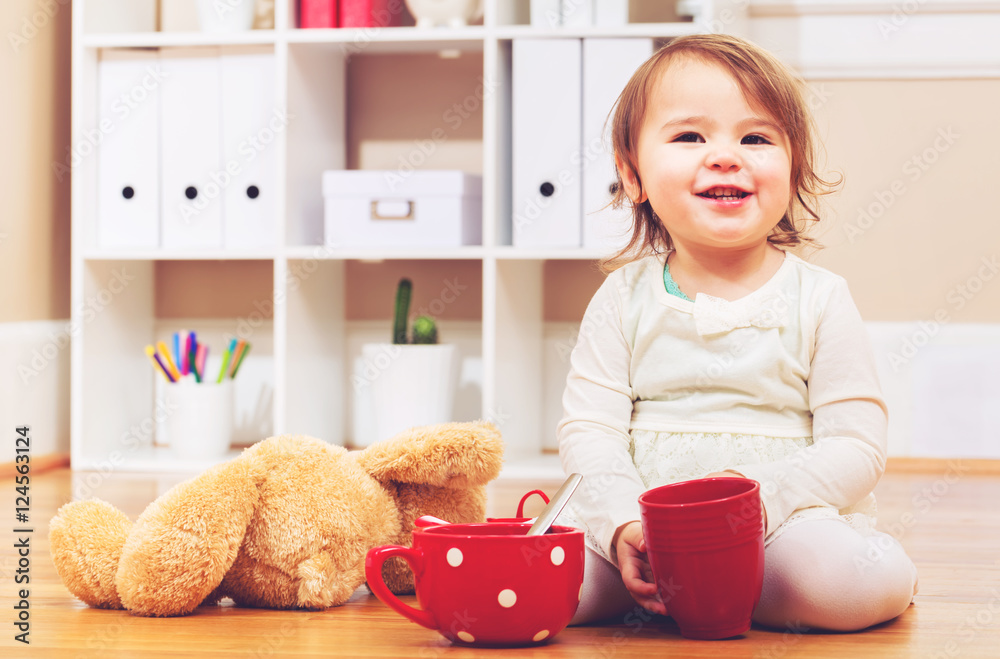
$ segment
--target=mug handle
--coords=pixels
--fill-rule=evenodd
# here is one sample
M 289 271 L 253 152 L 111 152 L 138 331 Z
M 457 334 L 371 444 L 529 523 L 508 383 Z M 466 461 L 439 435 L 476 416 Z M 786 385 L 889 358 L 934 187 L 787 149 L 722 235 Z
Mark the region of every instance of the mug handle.
M 406 560 L 415 576 L 423 571 L 423 554 L 414 549 L 397 545 L 388 545 L 370 549 L 366 556 L 365 565 L 365 573 L 367 584 L 374 595 L 393 610 L 416 623 L 433 630 L 438 630 L 438 625 L 429 611 L 415 608 L 404 603 L 387 588 L 382 577 L 382 566 L 388 558 L 397 556 Z
M 524 518 L 523 509 L 526 500 L 534 494 L 537 494 L 544 500 L 545 504 L 549 504 L 549 498 L 541 489 L 537 489 L 528 492 L 522 497 L 519 503 L 516 514 L 517 518 Z

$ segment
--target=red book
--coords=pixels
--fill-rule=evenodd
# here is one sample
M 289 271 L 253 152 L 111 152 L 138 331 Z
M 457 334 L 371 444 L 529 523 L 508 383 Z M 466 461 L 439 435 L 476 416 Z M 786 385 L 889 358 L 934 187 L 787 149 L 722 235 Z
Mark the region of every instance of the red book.
M 338 27 L 338 11 L 337 0 L 300 0 L 299 5 L 299 28 L 329 28 Z
M 339 15 L 339 21 L 340 27 L 383 27 L 398 26 L 402 24 L 401 17 L 405 10 L 403 0 L 340 0 Z

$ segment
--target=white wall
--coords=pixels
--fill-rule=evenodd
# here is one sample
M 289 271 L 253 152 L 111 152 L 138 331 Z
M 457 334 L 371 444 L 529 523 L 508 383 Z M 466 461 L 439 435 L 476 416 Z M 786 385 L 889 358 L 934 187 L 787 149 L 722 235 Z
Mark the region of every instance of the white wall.
M 14 429 L 22 425 L 30 426 L 31 456 L 69 452 L 69 320 L 14 323 L 0 323 L 0 373 L 5 374 L 0 380 L 0 427 L 10 439 L 0 457 L 0 462 L 14 461 L 13 441 Z

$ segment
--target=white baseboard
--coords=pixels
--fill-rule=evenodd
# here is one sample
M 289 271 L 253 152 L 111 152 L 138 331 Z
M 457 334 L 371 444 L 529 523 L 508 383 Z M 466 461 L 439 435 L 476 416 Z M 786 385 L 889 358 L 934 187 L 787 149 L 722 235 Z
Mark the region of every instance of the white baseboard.
M 920 457 L 937 457 L 1000 458 L 1000 324 L 959 324 L 939 323 L 930 321 L 867 323 L 878 364 L 883 389 L 889 409 L 889 454 L 895 456 Z
M 70 361 L 70 337 L 67 331 L 69 320 L 0 323 L 0 372 L 7 374 L 0 381 L 0 431 L 13 438 L 14 428 L 23 425 L 30 426 L 31 455 L 43 455 L 55 453 L 69 453 Z M 7 443 L 0 457 L 0 462 L 11 462 L 15 459 L 13 441 Z

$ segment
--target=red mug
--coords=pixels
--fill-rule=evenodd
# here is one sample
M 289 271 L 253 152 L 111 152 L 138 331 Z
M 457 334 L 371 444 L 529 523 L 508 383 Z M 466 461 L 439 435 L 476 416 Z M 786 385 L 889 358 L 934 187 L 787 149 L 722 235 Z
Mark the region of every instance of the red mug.
M 641 520 L 650 567 L 669 615 L 676 621 L 684 637 L 698 639 L 721 639 L 743 634 L 750 629 L 752 614 L 759 600 L 763 582 L 764 558 L 764 530 L 758 482 L 742 478 L 709 478 L 674 483 L 649 490 L 639 497 Z
M 437 631 L 453 643 L 481 646 L 515 646 L 542 643 L 552 638 L 568 624 L 576 610 L 581 596 L 584 564 L 584 540 L 582 530 L 556 525 L 545 535 L 527 536 L 529 524 L 497 523 L 447 524 L 414 529 L 412 548 L 395 545 L 374 548 L 368 552 L 365 563 L 366 579 L 371 592 L 396 612 L 423 626 Z M 382 564 L 393 555 L 403 558 L 412 569 L 419 609 L 407 605 L 389 591 L 382 579 Z

